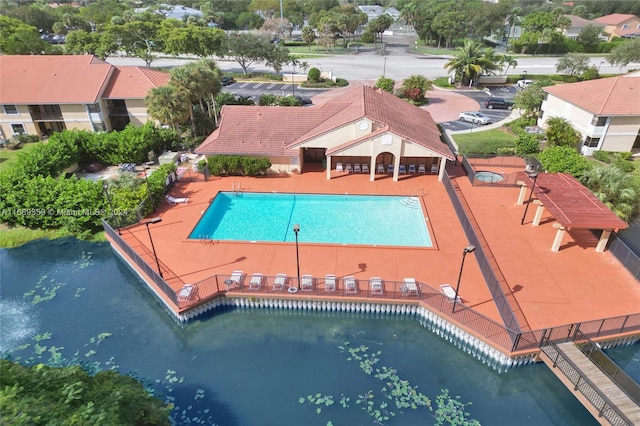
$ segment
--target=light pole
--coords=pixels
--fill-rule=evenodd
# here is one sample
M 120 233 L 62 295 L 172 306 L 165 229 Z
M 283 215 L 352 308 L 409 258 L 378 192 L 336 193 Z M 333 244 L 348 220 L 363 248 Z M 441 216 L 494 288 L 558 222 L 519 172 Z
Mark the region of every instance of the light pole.
M 300 230 L 300 225 L 298 224 L 294 224 L 293 227 L 293 231 L 295 235 L 296 254 L 297 274 L 297 285 L 299 291 L 300 289 L 300 276 L 299 257 L 298 238 L 298 234 Z
M 465 247 L 463 251 L 462 261 L 461 264 L 459 274 L 455 291 L 455 294 L 453 304 L 452 313 L 455 313 L 455 310 L 458 297 L 459 288 L 461 280 L 462 273 L 466 255 L 474 251 L 476 247 L 472 245 L 468 245 L 470 246 Z
M 295 97 L 295 61 L 292 65 L 293 69 L 292 76 L 292 96 Z
M 108 189 L 108 183 L 104 181 L 103 186 L 103 191 L 104 191 L 108 201 L 109 206 L 111 210 L 111 217 L 113 218 L 115 215 L 115 213 L 111 199 Z M 116 224 L 118 235 L 122 235 L 120 229 L 120 222 L 119 217 Z
M 388 58 L 384 57 L 383 74 L 383 76 L 381 77 L 385 78 L 386 74 L 386 65 L 387 59 Z
M 149 225 L 158 223 L 162 221 L 162 218 L 158 217 L 154 217 L 156 218 L 152 218 L 144 223 L 146 226 L 148 233 L 153 253 L 159 274 L 162 279 L 164 277 L 160 268 L 159 262 L 151 235 Z
M 599 75 L 599 71 L 601 66 L 605 61 L 600 61 L 600 62 L 597 68 L 597 72 Z
M 528 200 L 524 213 L 521 220 L 521 225 L 523 225 L 525 220 L 526 215 L 530 204 L 538 175 L 538 172 L 534 171 L 530 172 L 526 172 L 528 176 L 533 179 L 533 181 Z

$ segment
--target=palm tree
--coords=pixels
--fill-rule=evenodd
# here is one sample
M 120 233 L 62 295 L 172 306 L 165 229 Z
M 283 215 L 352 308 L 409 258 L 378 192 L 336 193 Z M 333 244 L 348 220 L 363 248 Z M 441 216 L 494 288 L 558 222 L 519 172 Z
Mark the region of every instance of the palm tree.
M 582 183 L 593 192 L 596 197 L 605 204 L 617 215 L 622 219 L 628 222 L 633 216 L 637 208 L 636 199 L 637 195 L 633 185 L 631 175 L 625 172 L 617 166 L 607 165 L 596 165 L 584 172 L 581 178 Z
M 500 62 L 502 66 L 507 65 L 506 69 L 504 71 L 504 75 L 506 75 L 510 67 L 515 69 L 518 65 L 518 61 L 513 56 L 504 54 L 506 55 L 502 55 Z
M 459 76 L 459 81 L 461 85 L 465 85 L 475 80 L 486 70 L 492 70 L 497 68 L 496 63 L 486 56 L 487 51 L 481 52 L 481 45 L 475 42 L 469 40 L 465 40 L 464 46 L 458 47 L 458 51 L 456 55 L 445 64 L 445 68 L 454 72 L 457 80 Z
M 164 85 L 152 89 L 145 99 L 145 103 L 149 114 L 153 119 L 159 121 L 160 123 L 170 125 L 179 134 L 178 129 L 178 125 L 186 121 L 189 117 L 189 101 L 183 92 L 174 86 L 170 85 Z

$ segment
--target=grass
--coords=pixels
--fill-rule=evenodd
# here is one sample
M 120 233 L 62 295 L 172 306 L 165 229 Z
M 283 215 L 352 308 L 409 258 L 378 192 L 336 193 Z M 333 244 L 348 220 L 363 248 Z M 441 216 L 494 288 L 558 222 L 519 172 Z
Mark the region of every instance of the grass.
M 55 229 L 49 230 L 35 229 L 31 229 L 20 226 L 10 227 L 4 224 L 0 224 L 0 248 L 12 248 L 20 246 L 29 242 L 41 239 L 56 239 L 68 237 L 74 237 L 74 235 L 65 229 Z M 92 236 L 88 241 L 97 242 L 107 241 L 103 231 Z
M 516 138 L 517 137 L 501 129 L 493 129 L 484 131 L 480 129 L 471 133 L 457 134 L 453 137 L 459 148 L 459 152 L 463 154 L 495 154 L 498 148 L 514 147 Z
M 6 148 L 0 149 L 0 169 L 4 169 L 8 165 L 15 161 L 19 154 L 23 152 L 28 152 L 34 148 L 38 143 L 28 143 L 24 144 L 22 148 L 15 150 L 11 150 Z

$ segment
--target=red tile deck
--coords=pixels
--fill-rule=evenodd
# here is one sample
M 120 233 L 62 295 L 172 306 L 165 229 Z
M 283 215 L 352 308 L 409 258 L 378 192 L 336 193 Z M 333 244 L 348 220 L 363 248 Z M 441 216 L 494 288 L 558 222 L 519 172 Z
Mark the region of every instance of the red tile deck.
M 241 270 L 248 276 L 256 272 L 271 277 L 281 272 L 296 277 L 295 245 L 291 243 L 216 242 L 208 246 L 187 237 L 218 191 L 229 191 L 239 182 L 244 192 L 272 192 L 395 195 L 422 195 L 434 247 L 425 249 L 311 244 L 304 242 L 304 228 L 299 232 L 300 273 L 321 277 L 331 273 L 341 277 L 352 275 L 363 282 L 374 276 L 387 281 L 401 281 L 406 277 L 412 277 L 437 289 L 443 282 L 455 286 L 464 248 L 469 244 L 443 186 L 434 175 L 402 177 L 398 183 L 385 176 L 370 183 L 368 175 L 342 174 L 328 181 L 324 171 L 312 171 L 297 175 L 259 178 L 235 177 L 215 177 L 206 182 L 197 173 L 177 184 L 170 192 L 174 197 L 190 197 L 187 205 L 163 204 L 154 215 L 164 219 L 161 223 L 150 225 L 154 243 L 166 281 L 177 291 L 186 283 L 194 283 L 215 274 L 228 275 L 235 270 Z M 554 220 L 548 213 L 537 227 L 531 226 L 532 210 L 524 226 L 519 225 L 525 206 L 516 204 L 519 188 L 492 186 L 471 186 L 462 169 L 450 165 L 448 170 L 464 195 L 492 251 L 532 330 L 595 319 L 638 313 L 640 305 L 640 284 L 609 252 L 595 253 L 596 239 L 586 231 L 567 233 L 559 252 L 550 252 L 555 234 Z M 502 323 L 474 256 L 470 254 L 466 259 L 459 293 L 466 305 L 495 320 Z M 122 231 L 124 239 L 156 269 L 145 225 L 136 225 Z

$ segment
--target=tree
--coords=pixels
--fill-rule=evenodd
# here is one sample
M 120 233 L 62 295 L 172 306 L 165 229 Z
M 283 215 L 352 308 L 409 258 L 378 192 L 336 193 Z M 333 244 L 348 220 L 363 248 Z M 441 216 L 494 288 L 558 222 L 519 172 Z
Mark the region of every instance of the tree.
M 279 39 L 283 40 L 286 36 L 286 35 L 291 33 L 293 29 L 293 25 L 285 18 L 284 19 L 276 18 L 266 19 L 262 25 L 260 29 L 266 33 L 270 34 L 272 37 L 272 39 Z
M 446 42 L 445 48 L 449 48 L 452 43 L 454 37 L 464 31 L 465 20 L 462 13 L 458 11 L 445 10 L 435 16 L 432 25 L 433 30 L 438 34 L 438 47 L 440 47 L 443 36 Z
M 302 30 L 302 38 L 304 42 L 308 45 L 309 49 L 310 52 L 311 50 L 311 44 L 315 41 L 316 37 L 315 31 L 309 26 L 305 26 Z
M 589 24 L 581 29 L 576 40 L 581 44 L 584 45 L 587 51 L 591 51 L 601 42 L 600 37 L 602 30 L 601 28 L 594 25 Z
M 25 367 L 3 358 L 0 362 L 2 394 L 0 401 L 3 423 L 40 425 L 51 424 L 103 424 L 136 425 L 169 425 L 169 413 L 172 407 L 149 394 L 140 382 L 131 377 L 122 375 L 112 370 L 98 372 L 95 376 L 91 376 L 79 366 L 56 368 L 40 364 L 32 367 Z
M 386 31 L 393 23 L 393 18 L 385 13 L 373 20 L 369 22 L 367 26 L 367 30 L 376 35 L 376 38 L 379 38 L 379 42 L 382 43 L 383 39 L 382 39 L 384 31 Z
M 569 53 L 558 60 L 556 65 L 556 69 L 558 73 L 564 73 L 572 76 L 581 74 L 585 71 L 590 67 L 590 61 L 588 56 L 574 53 Z
M 104 60 L 115 52 L 118 47 L 117 43 L 112 33 L 106 32 L 87 32 L 83 30 L 74 30 L 67 35 L 65 41 L 65 53 L 75 55 L 92 54 Z
M 120 47 L 126 51 L 129 55 L 137 57 L 145 61 L 146 66 L 149 67 L 156 56 L 156 52 L 162 52 L 164 48 L 161 37 L 159 35 L 160 27 L 160 23 L 164 18 L 160 15 L 149 12 L 133 15 L 125 18 L 131 20 L 111 25 L 108 29 L 120 43 Z
M 202 58 L 222 54 L 225 37 L 224 31 L 217 28 L 211 28 L 191 24 L 189 25 L 176 27 L 170 22 L 175 20 L 167 20 L 162 22 L 159 37 L 163 40 L 164 52 L 175 55 L 186 54 L 192 54 Z
M 50 53 L 54 50 L 50 44 L 41 39 L 37 29 L 35 27 L 27 25 L 19 20 L 0 15 L 0 54 L 9 55 L 25 55 Z
M 548 146 L 563 146 L 576 147 L 579 143 L 581 139 L 580 135 L 567 120 L 561 117 L 553 117 L 548 119 L 546 123 L 547 127 L 545 133 Z
M 516 94 L 514 101 L 516 107 L 524 111 L 524 116 L 527 118 L 537 118 L 543 102 L 546 96 L 546 91 L 545 93 L 540 84 L 536 83 L 536 84 L 531 85 L 524 90 Z
M 149 115 L 160 123 L 172 126 L 177 133 L 178 131 L 178 125 L 186 121 L 190 116 L 189 100 L 185 92 L 172 85 L 166 85 L 153 88 L 145 98 L 145 102 Z
M 24 24 L 35 27 L 39 31 L 46 33 L 51 33 L 53 25 L 58 19 L 52 8 L 39 7 L 33 4 L 31 5 L 21 5 L 14 9 L 2 13 L 11 18 L 17 19 L 23 22 Z
M 506 64 L 507 65 L 505 69 L 504 70 L 504 75 L 506 75 L 510 67 L 515 69 L 518 65 L 518 61 L 513 56 L 504 54 L 506 55 L 501 55 L 500 60 L 499 60 L 501 68 Z
M 456 80 L 462 85 L 469 84 L 472 80 L 477 82 L 477 78 L 486 70 L 496 69 L 497 65 L 486 56 L 487 51 L 481 52 L 481 45 L 469 40 L 465 40 L 464 46 L 458 47 L 457 52 L 444 66 L 456 76 Z
M 243 74 L 247 74 L 248 69 L 253 63 L 265 59 L 264 51 L 271 48 L 271 43 L 264 39 L 249 33 L 241 33 L 237 34 L 231 34 L 227 36 L 226 44 L 228 51 L 227 55 L 238 63 L 243 70 Z
M 637 198 L 637 192 L 634 185 L 632 176 L 615 165 L 596 165 L 585 171 L 580 179 L 583 184 L 592 191 L 599 200 L 604 203 L 617 215 L 622 219 L 628 222 L 633 218 L 638 209 Z
M 421 75 L 413 75 L 403 81 L 402 85 L 399 91 L 402 97 L 409 99 L 415 103 L 422 104 L 425 100 L 425 93 L 432 88 L 433 82 Z
M 539 154 L 538 159 L 546 172 L 553 173 L 568 173 L 577 178 L 581 177 L 589 167 L 588 161 L 574 148 L 566 146 L 547 147 Z
M 374 86 L 374 88 L 379 88 L 387 92 L 392 93 L 394 92 L 395 82 L 392 78 L 379 77 Z
M 634 38 L 624 42 L 620 45 L 612 50 L 608 57 L 608 61 L 613 65 L 625 66 L 633 62 L 640 62 L 640 38 Z

